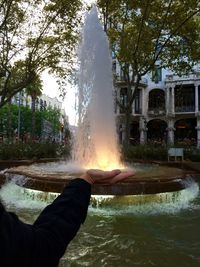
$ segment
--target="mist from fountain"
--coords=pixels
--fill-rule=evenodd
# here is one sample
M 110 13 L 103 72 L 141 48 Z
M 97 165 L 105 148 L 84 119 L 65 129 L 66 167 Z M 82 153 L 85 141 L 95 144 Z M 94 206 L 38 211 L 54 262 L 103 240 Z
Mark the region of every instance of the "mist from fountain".
M 173 214 L 179 212 L 181 210 L 194 209 L 199 208 L 199 203 L 196 207 L 194 200 L 198 197 L 199 193 L 199 185 L 191 179 L 189 179 L 186 181 L 187 187 L 183 190 L 173 192 L 169 192 L 157 194 L 138 195 L 126 196 L 92 196 L 91 201 L 90 210 L 94 213 L 98 213 L 114 215 L 119 214 L 133 214 L 137 215 L 142 214 Z M 21 187 L 16 185 L 14 181 L 11 181 L 3 186 L 1 189 L 1 197 L 2 201 L 6 204 L 6 207 L 14 211 L 27 210 L 30 212 L 32 210 L 39 210 L 43 209 L 46 205 L 50 203 L 59 195 L 58 193 L 44 192 L 39 191 Z
M 103 29 L 98 17 L 97 8 L 93 7 L 86 17 L 82 35 L 82 40 L 79 53 L 80 69 L 78 80 L 79 80 L 78 88 L 79 86 L 78 127 L 77 134 L 75 138 L 73 159 L 77 164 L 86 168 L 96 168 L 106 170 L 122 167 L 120 160 L 119 146 L 118 145 L 115 120 L 114 108 L 112 62 L 111 53 L 107 36 Z

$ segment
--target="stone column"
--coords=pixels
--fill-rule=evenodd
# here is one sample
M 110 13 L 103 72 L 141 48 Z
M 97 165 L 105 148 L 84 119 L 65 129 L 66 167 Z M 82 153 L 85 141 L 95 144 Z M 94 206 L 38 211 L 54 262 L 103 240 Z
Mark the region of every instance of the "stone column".
M 145 114 L 145 108 L 146 110 L 145 103 L 145 99 L 144 88 L 142 88 L 141 91 L 141 110 L 143 117 Z
M 197 119 L 197 128 L 196 126 L 197 134 L 197 148 L 199 148 L 200 150 L 200 116 L 198 116 Z
M 168 115 L 170 112 L 169 107 L 170 109 L 170 107 L 169 103 L 170 105 L 169 100 L 169 87 L 166 87 L 165 92 L 165 104 L 166 114 Z
M 168 143 L 169 145 L 173 145 L 174 143 L 174 133 L 175 129 L 174 126 L 174 122 L 172 119 L 168 121 L 168 129 L 167 127 L 168 135 Z
M 140 128 L 140 144 L 145 144 L 147 141 L 147 128 Z
M 171 89 L 171 113 L 174 114 L 175 112 L 175 86 L 172 86 Z
M 135 114 L 135 101 L 134 99 L 132 106 L 132 114 Z
M 195 84 L 195 113 L 198 114 L 199 110 L 199 105 L 198 92 L 198 86 L 199 85 Z
M 147 130 L 148 130 L 146 126 L 147 122 L 146 123 L 146 119 L 145 117 L 141 117 L 140 122 L 140 130 L 139 128 L 140 132 L 140 144 L 145 144 L 147 141 Z

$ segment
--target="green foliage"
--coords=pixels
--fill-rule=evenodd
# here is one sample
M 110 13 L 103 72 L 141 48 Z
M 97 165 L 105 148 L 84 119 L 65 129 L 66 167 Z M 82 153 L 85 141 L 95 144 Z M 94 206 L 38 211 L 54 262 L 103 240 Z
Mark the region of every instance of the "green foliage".
M 122 159 L 125 161 L 131 162 L 135 160 L 143 160 L 141 161 L 149 160 L 147 161 L 156 160 L 167 160 L 167 147 L 148 145 L 139 145 L 137 146 L 123 146 L 122 151 Z
M 32 159 L 53 158 L 61 158 L 59 157 L 69 158 L 70 156 L 70 146 L 64 146 L 59 144 L 45 143 L 18 143 L 14 144 L 1 144 L 0 147 L 0 159 L 3 160 L 19 160 Z
M 18 116 L 19 110 L 18 106 L 8 104 L 6 105 L 0 109 L 0 134 L 8 137 L 10 133 L 12 133 L 12 137 L 16 131 L 17 133 L 18 123 Z M 32 114 L 30 109 L 27 107 L 22 106 L 20 107 L 21 117 L 21 127 L 20 131 L 22 135 L 26 132 L 31 132 L 31 118 Z
M 48 1 L 44 0 L 8 0 L 0 2 L 0 91 L 0 106 L 2 106 L 10 100 L 13 95 L 22 90 L 34 82 L 43 71 L 47 70 L 61 77 L 65 78 L 67 74 L 71 72 L 73 60 L 74 51 L 78 38 L 78 27 L 80 20 L 79 12 L 81 8 L 82 4 L 80 0 L 52 0 Z
M 45 119 L 51 123 L 53 127 L 53 131 L 54 133 L 58 133 L 60 131 L 61 125 L 59 120 L 61 115 L 60 110 L 55 108 L 49 107 L 45 110 L 43 110 L 41 114 L 42 114 L 42 119 Z
M 196 162 L 200 162 L 200 149 L 194 148 L 187 148 L 189 149 L 185 149 L 185 153 L 184 154 L 185 159 L 192 160 L 190 161 Z
M 154 67 L 156 61 L 159 59 L 162 67 L 169 68 L 177 72 L 185 72 L 192 67 L 194 62 L 199 59 L 199 55 L 200 50 L 199 46 L 200 42 L 199 30 L 200 25 L 196 18 L 200 11 L 200 3 L 196 0 L 182 1 L 180 5 L 180 0 L 170 1 L 161 0 L 145 1 L 134 1 L 118 0 L 114 1 L 102 0 L 97 1 L 104 19 L 104 23 L 110 23 L 108 28 L 106 27 L 111 44 L 115 51 L 117 59 L 121 65 L 126 64 L 130 65 L 134 76 L 137 75 L 143 76 Z
M 169 147 L 165 146 L 158 146 L 151 144 L 145 144 L 147 145 L 127 146 L 123 146 L 122 149 L 122 159 L 123 161 L 132 162 L 140 160 L 143 161 L 152 161 L 156 160 L 161 161 L 167 161 L 168 159 L 168 151 Z M 194 147 L 185 146 L 184 149 L 184 158 L 185 160 L 189 160 L 195 162 L 200 162 L 200 149 L 198 149 Z M 179 146 L 174 146 L 177 147 L 181 147 Z
M 8 104 L 0 108 L 0 135 L 8 138 L 11 137 L 13 138 L 18 128 L 18 123 L 19 107 L 15 105 Z M 42 110 L 42 111 L 37 110 L 35 113 L 35 133 L 37 137 L 41 137 L 43 120 L 47 120 L 52 124 L 53 132 L 54 135 L 58 134 L 61 128 L 60 117 L 60 112 L 58 109 L 54 109 L 50 107 L 49 106 L 46 110 Z M 23 136 L 28 133 L 32 133 L 32 119 L 33 113 L 31 109 L 29 107 L 21 106 L 20 109 L 20 135 Z M 67 128 L 66 131 L 68 130 Z
M 29 94 L 32 98 L 36 98 L 36 97 L 41 95 L 42 93 L 42 82 L 39 76 L 37 75 L 36 75 L 34 80 L 27 85 L 26 88 L 26 92 L 28 96 Z
M 168 68 L 179 75 L 183 74 L 187 74 L 192 71 L 195 64 L 199 62 L 200 58 L 200 24 L 198 18 L 200 11 L 200 2 L 197 0 L 179 1 L 181 0 L 158 0 L 135 1 L 129 0 L 98 0 L 97 3 L 100 9 L 105 29 L 108 35 L 113 52 L 121 68 L 122 73 L 122 77 L 115 77 L 126 82 L 127 91 L 126 106 L 121 104 L 120 99 L 116 102 L 125 113 L 125 141 L 128 145 L 130 138 L 130 109 L 140 86 L 141 78 L 148 73 L 153 71 L 156 64 L 163 68 Z

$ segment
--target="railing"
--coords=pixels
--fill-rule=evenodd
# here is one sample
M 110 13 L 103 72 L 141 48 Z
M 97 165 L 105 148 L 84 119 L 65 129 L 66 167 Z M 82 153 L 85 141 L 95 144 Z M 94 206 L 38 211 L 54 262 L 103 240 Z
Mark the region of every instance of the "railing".
M 166 113 L 165 109 L 158 109 L 154 108 L 156 109 L 149 109 L 148 111 L 148 115 L 151 116 L 151 115 L 154 116 L 161 116 L 166 114 Z
M 166 75 L 166 76 L 165 80 L 168 81 L 183 80 L 198 79 L 200 79 L 200 73 L 195 73 L 193 74 L 185 75 L 181 75 L 181 77 L 176 75 L 170 74 L 172 75 Z
M 176 106 L 175 108 L 175 112 L 195 112 L 195 106 Z
M 115 73 L 114 76 L 114 80 L 117 84 L 117 82 L 121 83 L 120 82 L 126 83 L 125 79 L 124 78 L 122 74 L 121 76 Z M 142 77 L 140 81 L 140 84 L 148 85 L 148 79 L 147 79 L 143 77 Z M 135 81 L 136 83 L 136 78 Z

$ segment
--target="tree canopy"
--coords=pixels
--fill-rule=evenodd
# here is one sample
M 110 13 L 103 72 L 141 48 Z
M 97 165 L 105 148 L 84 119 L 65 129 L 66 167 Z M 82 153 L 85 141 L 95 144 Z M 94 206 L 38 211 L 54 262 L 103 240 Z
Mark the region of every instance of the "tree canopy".
M 104 0 L 98 0 L 98 4 L 102 13 L 104 20 L 104 26 L 109 36 L 112 48 L 114 51 L 120 64 L 129 64 L 133 70 L 133 74 L 145 75 L 154 65 L 158 59 L 163 67 L 172 69 L 174 71 L 179 73 L 191 70 L 192 66 L 199 60 L 200 54 L 200 30 L 198 18 L 200 10 L 200 4 L 198 0 L 190 0 L 186 1 L 174 0 L 133 1 L 129 0 L 116 0 L 112 1 Z
M 71 70 L 75 45 L 78 39 L 78 25 L 80 21 L 80 16 L 79 12 L 81 7 L 81 0 L 75 0 L 73 1 L 67 0 L 0 0 L 0 97 L 0 107 L 7 103 L 15 94 L 31 84 L 35 83 L 41 73 L 46 69 L 62 77 L 66 77 Z
M 126 118 L 130 117 L 130 110 L 142 77 L 148 73 L 153 71 L 156 64 L 164 68 L 168 68 L 179 75 L 191 72 L 194 66 L 199 62 L 200 56 L 200 25 L 199 21 L 200 3 L 198 0 L 148 0 L 144 1 L 136 0 L 98 0 L 97 2 L 102 16 L 105 30 L 109 36 L 111 48 L 120 66 L 123 73 L 123 78 L 127 83 L 128 89 L 126 106 L 122 106 L 126 114 Z M 129 131 L 128 126 L 129 120 L 127 119 L 127 129 L 126 134 L 128 139 Z

